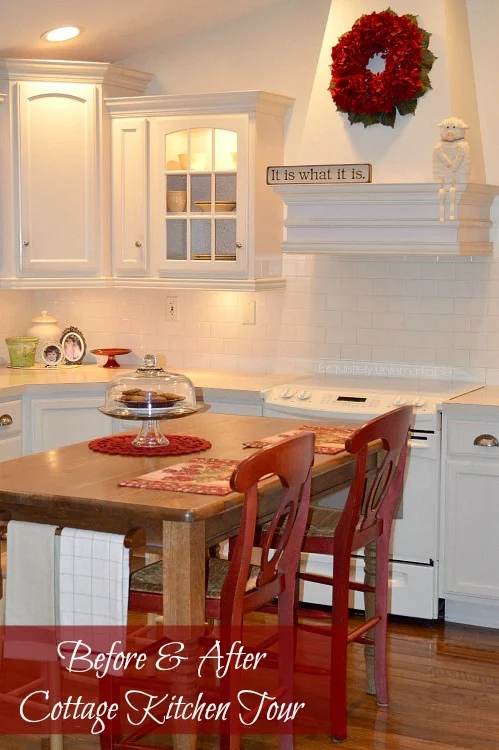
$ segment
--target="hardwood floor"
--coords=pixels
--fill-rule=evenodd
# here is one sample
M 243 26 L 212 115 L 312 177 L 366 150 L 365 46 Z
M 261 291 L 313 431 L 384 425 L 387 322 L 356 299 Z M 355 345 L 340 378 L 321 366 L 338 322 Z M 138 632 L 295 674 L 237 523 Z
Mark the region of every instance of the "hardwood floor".
M 349 676 L 349 737 L 344 747 L 354 750 L 460 750 L 496 750 L 499 746 L 499 631 L 442 623 L 429 626 L 407 622 L 391 622 L 389 630 L 389 680 L 391 700 L 389 707 L 377 707 L 374 698 L 364 693 L 364 665 L 363 648 L 355 646 L 350 649 Z M 33 737 L 28 738 L 0 736 L 0 750 L 40 750 L 40 740 Z M 304 736 L 296 738 L 296 750 L 329 750 L 334 746 L 327 737 Z M 66 739 L 65 750 L 99 750 L 98 738 L 76 737 Z M 243 743 L 244 750 L 257 750 L 277 747 L 274 737 L 256 738 L 252 737 Z M 217 747 L 216 741 L 205 739 L 198 747 L 209 749 Z

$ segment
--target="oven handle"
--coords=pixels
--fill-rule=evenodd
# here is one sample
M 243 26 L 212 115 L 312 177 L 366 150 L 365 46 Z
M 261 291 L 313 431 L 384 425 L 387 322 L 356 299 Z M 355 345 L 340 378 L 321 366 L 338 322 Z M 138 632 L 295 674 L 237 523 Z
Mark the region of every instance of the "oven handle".
M 431 447 L 431 443 L 429 442 L 425 442 L 425 440 L 413 440 L 409 439 L 408 443 L 409 447 L 413 448 L 429 450 Z

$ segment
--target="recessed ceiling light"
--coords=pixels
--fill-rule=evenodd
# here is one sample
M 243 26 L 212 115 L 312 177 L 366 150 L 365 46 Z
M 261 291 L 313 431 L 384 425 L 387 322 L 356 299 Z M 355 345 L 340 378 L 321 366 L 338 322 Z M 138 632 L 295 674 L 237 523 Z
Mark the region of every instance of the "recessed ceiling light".
M 54 42 L 59 42 L 66 41 L 72 39 L 76 37 L 81 33 L 82 29 L 78 27 L 74 26 L 64 26 L 66 27 L 61 27 L 50 30 L 41 35 L 41 39 L 45 41 Z

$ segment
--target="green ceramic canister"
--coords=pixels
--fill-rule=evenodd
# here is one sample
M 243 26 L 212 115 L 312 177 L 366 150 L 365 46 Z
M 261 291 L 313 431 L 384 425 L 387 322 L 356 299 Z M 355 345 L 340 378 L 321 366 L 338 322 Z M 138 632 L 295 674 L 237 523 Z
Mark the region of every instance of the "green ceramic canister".
M 13 336 L 5 339 L 9 353 L 10 363 L 12 367 L 30 367 L 34 366 L 36 349 L 39 339 L 35 337 L 23 336 Z

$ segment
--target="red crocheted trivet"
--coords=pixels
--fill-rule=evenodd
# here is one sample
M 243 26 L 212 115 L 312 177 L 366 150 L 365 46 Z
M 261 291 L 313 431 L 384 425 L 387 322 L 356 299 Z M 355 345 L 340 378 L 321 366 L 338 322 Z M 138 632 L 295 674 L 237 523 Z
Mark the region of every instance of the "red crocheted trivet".
M 180 455 L 198 452 L 210 449 L 212 444 L 208 441 L 194 436 L 172 435 L 164 435 L 169 441 L 169 445 L 150 448 L 137 447 L 131 444 L 136 435 L 121 434 L 95 439 L 89 442 L 89 448 L 95 451 L 115 455 L 138 456 L 153 456 Z

